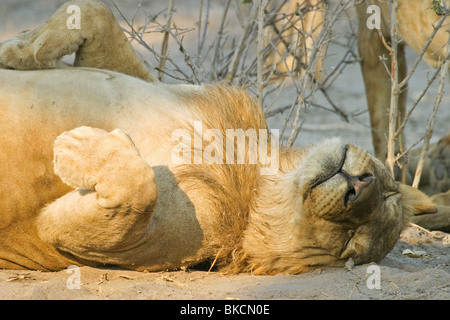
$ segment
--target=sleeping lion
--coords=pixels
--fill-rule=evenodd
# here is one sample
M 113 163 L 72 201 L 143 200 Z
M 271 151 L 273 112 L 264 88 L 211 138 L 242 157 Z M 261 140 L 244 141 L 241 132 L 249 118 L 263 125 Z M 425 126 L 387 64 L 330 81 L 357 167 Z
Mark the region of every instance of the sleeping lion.
M 131 269 L 152 271 L 188 267 L 211 259 L 226 272 L 253 272 L 257 274 L 298 273 L 321 267 L 343 266 L 350 257 L 357 264 L 379 261 L 392 249 L 411 215 L 435 211 L 435 205 L 420 191 L 394 181 L 381 162 L 364 150 L 332 138 L 305 150 L 277 149 L 275 138 L 268 134 L 266 122 L 259 106 L 244 90 L 216 85 L 168 85 L 157 82 L 140 61 L 108 8 L 100 2 L 82 0 L 65 3 L 44 25 L 0 42 L 0 100 L 0 268 L 21 268 L 45 270 L 60 270 L 73 264 L 94 266 L 113 265 Z M 66 23 L 72 4 L 80 8 L 81 28 L 68 28 Z M 60 57 L 76 51 L 75 67 L 58 69 Z M 256 149 L 247 143 L 253 131 L 258 142 Z M 275 172 L 262 171 L 276 163 Z M 241 140 L 238 132 L 247 134 Z M 228 158 L 231 149 L 237 151 Z

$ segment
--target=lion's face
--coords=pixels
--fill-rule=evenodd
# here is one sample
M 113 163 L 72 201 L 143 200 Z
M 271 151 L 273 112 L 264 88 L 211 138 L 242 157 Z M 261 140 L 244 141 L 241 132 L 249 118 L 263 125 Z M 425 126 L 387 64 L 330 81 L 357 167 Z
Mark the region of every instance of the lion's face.
M 395 182 L 381 162 L 362 149 L 341 143 L 337 138 L 323 142 L 312 149 L 305 155 L 296 180 L 300 191 L 299 208 L 301 206 L 299 222 L 300 232 L 298 238 L 310 265 L 319 266 L 340 265 L 351 257 L 358 264 L 381 260 L 393 247 L 397 241 L 400 233 L 409 220 L 410 216 L 418 211 L 433 211 L 434 207 L 426 196 L 415 189 Z

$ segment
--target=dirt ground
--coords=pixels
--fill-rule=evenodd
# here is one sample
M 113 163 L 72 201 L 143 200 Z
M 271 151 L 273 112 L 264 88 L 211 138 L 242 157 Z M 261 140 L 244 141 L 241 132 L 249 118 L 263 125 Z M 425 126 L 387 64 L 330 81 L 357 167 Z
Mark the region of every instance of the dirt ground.
M 356 266 L 352 268 L 317 270 L 306 274 L 294 275 L 257 276 L 249 274 L 225 275 L 215 272 L 193 270 L 150 273 L 123 270 L 82 267 L 77 270 L 66 270 L 52 273 L 48 272 L 6 270 L 0 271 L 0 299 L 72 299 L 152 299 L 156 300 L 169 299 L 202 300 L 216 299 L 237 300 L 253 300 L 318 299 L 322 300 L 349 299 L 433 299 L 446 300 L 450 299 L 450 281 L 449 266 L 450 256 L 448 235 L 440 234 L 431 235 L 412 229 L 378 265 L 372 264 Z M 418 254 L 415 258 L 402 253 L 406 248 Z M 379 288 L 375 285 L 379 274 Z M 380 269 L 372 270 L 374 265 Z
M 377 265 L 364 265 L 339 269 L 320 270 L 300 275 L 257 276 L 249 274 L 235 275 L 223 275 L 219 273 L 195 270 L 148 273 L 124 270 L 83 267 L 70 271 L 53 272 L 0 270 L 0 299 L 222 299 L 339 299 L 439 299 L 450 300 L 450 240 L 448 234 L 436 232 L 431 233 L 410 227 L 404 234 L 393 250 Z M 297 147 L 310 144 L 329 136 L 340 136 L 345 140 L 372 150 L 367 111 L 352 118 L 348 124 L 335 114 L 313 107 L 308 113 L 304 126 L 296 143 Z M 64 0 L 25 1 L 3 0 L 0 4 L 0 38 L 7 37 L 44 21 Z M 363 84 L 358 64 L 350 64 L 328 91 L 334 102 L 348 113 L 364 111 L 366 107 Z M 413 141 L 422 135 L 430 113 L 436 88 L 432 86 L 406 128 L 409 141 Z M 175 1 L 177 9 L 176 21 L 193 26 L 197 18 L 199 0 Z M 450 129 L 450 94 L 445 92 L 435 128 L 433 142 Z M 431 68 L 422 63 L 409 85 L 409 104 L 421 93 Z M 157 12 L 168 6 L 165 0 L 144 1 L 143 6 L 151 12 Z M 136 0 L 115 1 L 129 18 L 134 9 L 140 1 Z M 326 64 L 331 66 L 339 60 L 343 50 L 338 46 L 331 45 Z M 282 125 L 284 114 L 269 119 L 270 127 L 276 128 Z M 280 106 L 290 102 L 289 87 L 286 87 L 286 96 L 279 99 Z M 326 105 L 324 98 L 317 94 L 316 102 Z M 414 59 L 415 53 L 408 49 L 407 53 L 410 61 Z M 220 5 L 222 1 L 214 0 L 211 4 Z M 135 47 L 138 51 L 145 55 L 141 48 Z

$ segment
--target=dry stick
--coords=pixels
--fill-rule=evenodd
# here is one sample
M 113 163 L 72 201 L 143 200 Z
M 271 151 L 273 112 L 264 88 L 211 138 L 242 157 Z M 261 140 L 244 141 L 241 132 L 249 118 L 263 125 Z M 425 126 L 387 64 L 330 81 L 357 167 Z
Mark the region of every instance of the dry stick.
M 308 80 L 312 82 L 313 84 L 318 86 L 318 90 L 322 93 L 325 98 L 335 111 L 344 121 L 349 122 L 348 115 L 337 106 L 332 100 L 329 96 L 326 90 L 325 85 L 326 81 L 328 81 L 334 72 L 333 72 L 325 79 L 319 83 L 310 72 L 306 72 L 309 78 Z M 331 31 L 324 35 L 328 35 L 331 37 L 327 40 L 324 40 L 320 46 L 325 45 L 327 48 L 330 41 L 332 41 L 331 35 Z M 302 30 L 297 29 L 294 25 L 290 26 L 295 29 L 299 33 L 304 34 L 304 39 L 308 36 L 312 38 L 313 36 L 312 34 L 308 35 Z M 304 46 L 303 51 L 308 52 L 304 41 L 303 43 Z M 285 66 L 288 71 L 289 67 L 285 61 Z M 342 11 L 339 12 L 336 17 L 340 16 Z M 315 67 L 317 64 L 317 58 L 314 63 Z M 322 33 L 319 33 L 318 39 L 321 37 Z M 342 62 L 342 61 L 337 65 L 336 70 Z M 322 48 L 321 50 L 325 52 L 327 50 Z M 294 53 L 297 49 L 298 45 L 294 50 Z M 296 137 L 298 135 L 298 131 L 295 134 Z M 326 28 L 323 26 L 322 31 Z M 297 89 L 297 94 L 301 94 L 298 91 Z M 348 2 L 343 8 L 344 9 Z M 335 22 L 330 25 L 332 26 Z M 297 40 L 301 37 L 298 37 L 297 39 Z M 314 32 L 314 30 L 311 31 Z
M 277 100 L 279 99 L 280 95 L 284 89 L 286 83 L 285 81 L 281 81 L 277 83 L 277 84 L 273 89 L 271 88 L 268 93 L 269 95 L 274 92 L 275 92 L 275 96 L 270 103 L 269 103 L 265 105 L 263 110 L 264 114 L 266 117 L 266 118 L 270 117 L 267 115 L 269 114 L 274 110 L 271 110 Z
M 189 81 L 187 82 L 194 84 L 200 84 L 201 82 L 199 79 L 197 70 L 192 62 L 191 58 L 182 49 L 184 56 L 184 60 L 187 66 L 191 69 L 194 79 L 186 74 L 177 64 L 173 59 L 168 56 L 161 56 L 152 48 L 145 42 L 141 35 L 134 27 L 124 16 L 120 10 L 117 6 L 114 1 L 111 1 L 121 16 L 130 28 L 132 32 L 128 32 L 132 38 L 137 40 L 139 44 L 143 46 L 161 61 L 163 59 L 171 63 L 175 67 L 175 71 L 183 75 L 184 79 L 180 80 Z M 156 24 L 171 35 L 175 40 L 180 48 L 183 48 L 182 41 L 178 38 L 180 34 L 176 25 L 173 23 L 174 28 L 177 32 L 177 34 L 173 34 L 172 28 L 168 28 L 162 25 L 155 21 Z M 163 74 L 165 74 L 175 79 L 179 80 L 181 79 L 176 76 L 170 74 L 163 70 Z M 187 32 L 192 30 L 188 30 Z
M 115 1 L 111 0 L 112 3 L 122 18 L 130 28 L 132 30 L 130 31 L 123 29 L 123 31 L 127 33 L 140 44 L 149 51 L 156 56 L 158 56 L 158 54 L 143 40 L 142 35 L 137 32 L 134 27 L 123 14 L 116 4 Z
M 446 16 L 442 16 L 438 22 L 438 23 L 434 28 L 433 32 L 432 32 L 419 55 L 416 60 L 411 69 L 407 75 L 401 82 L 399 85 L 401 89 L 405 86 L 415 71 L 419 63 L 422 59 L 426 51 L 429 47 L 437 32 L 441 27 L 446 18 Z
M 244 30 L 239 41 L 237 48 L 234 53 L 230 64 L 230 68 L 224 78 L 223 82 L 228 85 L 231 84 L 236 74 L 240 61 L 241 56 L 244 51 L 246 41 L 250 34 L 253 28 L 256 15 L 257 11 L 258 3 L 253 1 L 251 12 Z
M 321 86 L 326 90 L 329 88 L 343 71 L 343 70 L 347 64 L 351 64 L 360 61 L 356 59 L 352 60 L 347 60 L 348 56 L 351 55 L 355 58 L 357 56 L 353 51 L 354 46 L 356 43 L 357 38 L 356 37 L 356 36 L 351 38 L 347 45 L 348 49 L 339 62 L 334 66 L 333 65 L 333 69 L 321 82 Z
M 318 56 L 319 50 L 323 50 L 323 46 L 328 44 L 330 40 L 329 38 L 330 30 L 335 24 L 338 19 L 342 14 L 350 2 L 350 0 L 344 2 L 339 4 L 340 9 L 335 11 L 334 15 L 323 25 L 321 31 L 317 37 L 316 44 L 313 46 L 311 54 L 308 58 L 307 69 L 304 75 L 301 79 L 301 93 L 298 98 L 297 109 L 295 117 L 291 126 L 292 129 L 289 137 L 287 142 L 287 146 L 291 147 L 298 136 L 299 128 L 297 127 L 301 113 L 301 109 L 305 102 L 304 94 L 312 77 L 310 73 L 314 73 L 318 60 L 321 57 Z M 312 37 L 312 33 L 310 36 Z
M 439 81 L 438 91 L 433 110 L 428 126 L 424 140 L 424 144 L 422 148 L 416 170 L 415 175 L 413 182 L 412 187 L 418 188 L 420 181 L 422 171 L 425 157 L 428 152 L 429 147 L 429 143 L 433 132 L 434 124 L 438 109 L 441 102 L 444 91 L 445 80 L 450 64 L 449 54 L 450 50 L 450 31 L 449 36 L 447 43 L 447 51 L 446 58 L 442 65 L 440 73 L 440 83 Z
M 142 5 L 143 0 L 141 0 L 137 7 L 136 8 L 132 17 L 131 21 L 131 25 L 134 26 L 134 24 L 137 13 L 141 7 Z
M 412 68 L 405 78 L 401 82 L 399 85 L 401 89 L 406 86 L 413 73 L 416 71 L 418 65 L 426 51 L 429 47 L 437 32 L 441 27 L 446 17 L 446 16 L 441 17 L 441 18 L 431 34 L 416 60 Z M 402 123 L 397 130 L 395 134 L 395 139 L 401 135 L 406 124 L 415 108 L 418 104 L 436 78 L 440 72 L 442 65 L 441 63 L 437 69 L 432 78 L 428 81 L 427 85 L 419 97 L 408 112 L 404 119 Z M 446 58 L 444 59 L 448 59 L 448 52 Z
M 220 254 L 224 247 L 223 245 L 218 251 L 215 257 L 215 258 L 212 263 L 208 271 L 209 274 L 210 272 L 214 266 L 217 261 L 218 258 Z
M 201 14 L 200 12 L 199 25 L 199 32 L 198 55 L 200 58 L 206 37 L 207 32 L 207 28 L 209 23 L 210 3 L 210 0 L 207 0 L 206 9 L 205 20 L 203 25 L 203 29 L 200 35 L 201 25 Z M 202 5 L 203 7 L 203 2 Z
M 197 56 L 201 56 L 200 55 L 201 48 L 200 50 L 201 44 L 201 38 L 202 20 L 203 10 L 204 2 L 205 1 L 201 0 L 200 5 L 198 22 L 197 23 L 197 28 L 198 36 L 197 34 L 198 39 Z
M 263 77 L 264 61 L 264 43 L 263 39 L 264 35 L 264 9 L 267 4 L 267 0 L 259 0 L 259 5 L 257 19 L 258 28 L 257 37 L 257 84 L 258 92 L 257 99 L 259 104 L 262 109 L 263 107 L 263 93 L 265 85 Z
M 390 14 L 391 22 L 390 29 L 391 43 L 390 47 L 391 65 L 391 95 L 389 113 L 389 120 L 388 143 L 386 164 L 392 176 L 394 176 L 395 154 L 395 141 L 394 137 L 396 128 L 396 123 L 398 116 L 398 111 L 399 93 L 400 91 L 398 77 L 398 63 L 397 59 L 398 49 L 397 22 L 397 17 L 396 13 L 397 7 L 397 0 L 389 0 L 390 8 Z
M 278 49 L 272 41 L 271 40 L 270 45 L 273 47 L 274 51 L 278 53 L 278 54 L 281 58 L 286 68 L 288 75 L 289 76 L 296 91 L 296 98 L 292 103 L 292 104 L 281 111 L 283 112 L 288 108 L 290 109 L 286 118 L 285 117 L 285 121 L 280 137 L 283 137 L 291 116 L 293 112 L 294 108 L 297 103 L 301 93 L 300 89 L 297 84 L 289 66 L 286 59 L 286 55 L 282 55 L 278 50 Z
M 321 106 L 320 107 L 328 111 L 337 113 L 344 121 L 349 122 L 349 115 L 339 108 L 333 101 L 329 96 L 327 92 L 328 89 L 331 85 L 338 77 L 342 73 L 345 66 L 347 64 L 358 62 L 358 60 L 351 61 L 345 60 L 349 54 L 355 55 L 350 48 L 344 55 L 340 62 L 335 66 L 333 71 L 324 79 L 320 83 L 310 74 L 308 74 L 311 82 L 318 86 L 318 90 L 322 93 L 327 102 L 332 106 L 333 110 L 328 109 Z M 356 40 L 349 43 L 349 47 L 352 48 Z M 308 104 L 316 106 L 313 102 Z M 332 80 L 331 77 L 333 76 L 335 77 Z M 327 83 L 331 78 L 331 80 L 327 85 Z
M 416 100 L 408 111 L 404 118 L 402 123 L 397 130 L 395 134 L 395 140 L 403 131 L 413 112 L 432 84 L 440 73 L 442 67 L 441 63 L 435 71 L 433 75 L 428 81 L 426 86 L 420 95 Z M 401 157 L 397 156 L 397 160 L 396 161 Z M 449 57 L 448 54 L 446 59 L 450 58 Z
M 257 26 L 256 19 L 253 24 L 252 28 L 244 46 L 244 49 L 241 56 L 238 61 L 238 67 L 240 64 L 240 72 L 236 71 L 235 75 L 239 75 L 239 85 L 243 87 L 248 88 L 256 82 L 251 76 L 255 76 L 255 72 L 251 71 L 256 68 L 257 64 L 257 56 L 253 61 L 253 63 L 248 66 L 246 70 L 246 65 L 247 57 L 254 56 L 254 52 L 252 44 L 256 42 L 257 34 Z
M 176 34 L 174 34 L 170 29 L 169 31 L 170 33 L 176 42 L 184 56 L 184 61 L 186 65 L 190 68 L 195 81 L 193 83 L 197 84 L 201 84 L 203 82 L 201 82 L 198 74 L 198 70 L 196 66 L 192 61 L 191 57 L 187 54 L 182 43 L 182 39 L 181 41 Z M 177 28 L 174 22 L 173 24 L 176 30 Z
M 168 31 L 171 26 L 172 22 L 174 4 L 174 0 L 170 0 L 169 4 L 168 11 L 167 23 L 166 23 L 164 35 L 161 50 L 161 58 L 159 66 L 158 77 L 159 80 L 161 80 L 163 75 L 163 71 L 165 68 L 165 64 L 166 60 L 169 36 L 169 31 Z
M 256 68 L 256 75 L 258 75 L 258 58 L 261 58 L 260 62 L 264 61 L 270 53 L 274 51 L 278 53 L 282 60 L 286 63 L 285 58 L 283 58 L 283 54 L 281 54 L 275 44 L 279 42 L 284 42 L 282 37 L 284 32 L 291 28 L 286 29 L 284 26 L 279 32 L 274 23 L 278 21 L 274 18 L 279 14 L 279 11 L 284 3 L 288 0 L 284 0 L 277 8 L 271 11 L 266 10 L 267 5 L 267 1 L 264 1 L 264 11 L 260 14 L 265 15 L 265 18 L 261 25 L 259 26 L 261 30 L 271 27 L 276 31 L 275 37 L 267 41 L 267 45 L 263 46 L 264 41 L 261 38 L 261 45 L 260 49 L 258 49 L 261 55 L 256 54 L 256 57 L 249 66 L 246 71 L 244 69 L 245 74 L 251 74 L 252 70 Z M 267 67 L 267 61 L 266 60 L 264 64 L 260 63 L 260 66 L 262 66 L 261 73 L 265 82 L 263 85 L 265 87 L 273 82 L 273 76 L 277 74 L 277 66 L 279 62 L 273 62 L 271 67 Z M 267 40 L 267 34 L 258 31 L 256 36 L 263 35 Z M 283 19 L 287 17 L 283 14 Z M 258 44 L 258 37 L 256 40 Z M 290 68 L 286 67 L 288 69 Z
M 324 88 L 320 86 L 319 89 L 319 90 L 323 95 L 327 101 L 331 106 L 333 108 L 333 112 L 337 113 L 341 118 L 343 120 L 348 123 L 349 121 L 349 116 L 344 111 L 339 108 L 329 96 L 325 88 Z
M 327 52 L 329 44 L 332 40 L 332 28 L 335 24 L 337 20 L 342 14 L 346 8 L 350 1 L 345 2 L 347 3 L 341 3 L 341 8 L 336 14 L 333 21 L 326 26 L 323 26 L 322 32 L 326 27 L 329 31 L 323 35 L 326 39 L 323 40 L 322 46 L 325 46 L 325 50 L 323 47 L 321 52 Z M 319 89 L 323 95 L 335 111 L 341 118 L 347 122 L 349 122 L 347 114 L 338 107 L 335 104 L 329 96 L 325 88 L 324 89 L 323 82 L 318 84 L 319 85 Z M 308 73 L 311 82 L 317 85 L 317 81 L 311 73 Z M 316 55 L 318 51 L 317 47 L 315 47 L 312 54 Z M 314 69 L 318 61 L 316 60 L 321 57 L 316 57 L 314 64 Z M 320 33 L 318 37 L 320 39 L 323 33 Z M 298 135 L 298 131 L 296 135 Z
M 219 57 L 219 49 L 221 45 L 225 24 L 231 1 L 232 0 L 227 0 L 219 29 L 218 34 L 215 45 L 213 58 L 212 63 L 212 68 L 214 76 L 214 80 L 216 80 L 217 74 L 217 65 Z
M 266 118 L 270 118 L 279 113 L 282 113 L 291 108 L 292 108 L 292 104 L 288 104 L 290 105 L 285 105 L 277 108 L 273 110 L 271 110 L 267 107 L 264 111 Z M 313 101 L 306 99 L 305 101 L 307 104 L 312 106 L 329 112 L 333 112 L 334 113 L 335 111 Z M 363 112 L 367 112 L 365 109 Z M 275 101 L 271 103 L 273 104 Z M 355 115 L 358 116 L 358 115 L 359 114 Z
M 308 86 L 308 78 L 307 76 L 312 66 L 315 57 L 313 52 L 307 61 L 305 72 L 301 78 L 301 82 L 300 91 L 297 98 L 297 108 L 294 119 L 291 125 L 291 132 L 286 144 L 288 147 L 292 147 L 293 144 L 297 135 L 298 128 L 297 125 L 299 121 L 301 113 L 302 107 L 304 105 L 305 97 L 305 93 Z M 303 41 L 304 48 L 303 52 L 307 52 L 306 41 Z M 301 30 L 305 30 L 304 29 L 303 17 L 301 20 L 302 26 Z M 297 37 L 297 41 L 301 38 L 299 37 L 301 36 Z M 299 47 L 297 42 L 296 49 Z M 298 50 L 294 50 L 295 53 Z M 310 36 L 312 37 L 312 33 Z M 284 128 L 283 131 L 284 133 Z
M 294 108 L 298 101 L 298 97 L 300 96 L 300 90 L 298 87 L 294 77 L 290 69 L 286 60 L 286 57 L 282 55 L 281 54 L 276 47 L 273 42 L 270 42 L 270 44 L 274 49 L 280 56 L 286 68 L 288 74 L 296 91 L 296 98 L 291 105 L 282 110 L 281 112 L 283 112 L 288 108 L 290 108 L 288 115 L 285 119 L 285 121 L 280 137 L 283 137 L 291 116 L 293 112 Z M 270 117 L 268 116 L 266 115 L 266 117 Z M 271 114 L 274 115 L 275 113 Z
M 423 137 L 422 137 L 419 139 L 409 147 L 405 150 L 397 155 L 395 159 L 395 162 L 400 161 L 401 158 L 406 155 L 417 145 L 425 138 Z M 405 183 L 403 179 L 402 183 Z
M 441 17 L 416 60 L 406 77 L 399 83 L 398 80 L 397 47 L 398 42 L 396 20 L 396 11 L 392 13 L 392 8 L 397 5 L 392 2 L 391 9 L 391 46 L 388 45 L 380 30 L 377 30 L 383 44 L 389 52 L 391 57 L 391 71 L 387 69 L 388 73 L 391 78 L 391 99 L 389 117 L 388 155 L 387 156 L 386 163 L 392 175 L 393 173 L 394 164 L 402 157 L 398 156 L 395 156 L 395 142 L 401 134 L 411 114 L 421 97 L 409 112 L 407 117 L 403 120 L 398 129 L 394 129 L 398 120 L 398 96 L 403 87 L 407 85 L 408 81 L 416 70 L 420 61 L 431 43 L 438 30 L 442 25 L 446 17 Z M 424 95 L 431 83 L 429 82 L 425 91 Z M 434 81 L 437 74 L 433 78 Z M 402 155 L 406 154 L 402 151 Z

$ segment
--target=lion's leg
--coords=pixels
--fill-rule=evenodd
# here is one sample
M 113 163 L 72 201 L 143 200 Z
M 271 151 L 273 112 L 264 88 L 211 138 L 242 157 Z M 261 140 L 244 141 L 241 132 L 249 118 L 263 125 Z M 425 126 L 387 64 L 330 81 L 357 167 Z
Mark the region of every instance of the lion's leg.
M 430 195 L 436 195 L 440 193 L 444 193 L 450 190 L 450 131 L 446 136 L 442 137 L 437 143 L 431 145 L 428 153 L 424 160 L 421 178 L 419 187 L 426 193 Z M 421 147 L 410 152 L 409 155 L 407 182 L 408 184 L 412 184 L 416 170 L 421 150 Z M 450 205 L 450 193 L 448 196 L 448 205 Z
M 139 246 L 145 239 L 145 235 L 153 209 L 157 200 L 157 191 L 153 170 L 140 155 L 131 139 L 124 133 L 117 129 L 109 133 L 103 130 L 86 127 L 80 127 L 59 136 L 55 142 L 54 151 L 54 160 L 55 172 L 68 184 L 76 189 L 47 206 L 39 215 L 36 222 L 39 235 L 43 240 L 62 250 L 81 258 L 102 263 L 123 264 L 131 264 L 133 248 Z
M 286 34 L 278 43 L 276 51 L 273 55 L 269 56 L 266 63 L 269 65 L 277 64 L 277 70 L 285 74 L 288 70 L 298 72 L 301 74 L 305 74 L 305 68 L 311 68 L 307 71 L 313 72 L 315 80 L 319 81 L 323 75 L 322 65 L 326 52 L 322 49 L 317 52 L 318 57 L 314 60 L 316 62 L 315 66 L 309 64 L 313 62 L 311 59 L 315 46 L 319 46 L 315 42 L 317 41 L 323 27 L 324 19 L 324 9 L 322 0 L 306 0 L 296 1 L 292 0 L 283 5 L 282 10 L 292 14 L 297 10 L 297 5 L 300 5 L 300 11 L 306 11 L 302 16 L 295 24 L 295 28 L 290 28 L 287 32 L 283 30 L 283 34 Z M 282 22 L 273 25 L 274 32 L 280 32 L 284 27 Z M 297 43 L 296 51 L 288 55 L 288 47 Z M 278 4 L 272 3 L 274 7 Z M 299 33 L 298 30 L 304 30 Z
M 429 175 L 430 179 L 430 185 L 434 187 L 433 193 L 440 193 L 447 192 L 447 202 L 450 206 L 450 193 L 448 192 L 450 189 L 450 132 L 447 135 L 440 139 L 436 145 L 430 152 L 430 171 Z
M 431 198 L 437 206 L 438 211 L 437 213 L 415 216 L 412 219 L 413 222 L 428 229 L 450 232 L 450 132 L 435 144 L 431 146 L 430 150 L 425 160 L 420 183 L 420 189 L 432 196 Z M 421 149 L 417 149 L 410 153 L 410 161 L 408 164 L 408 169 L 410 176 L 410 182 L 412 182 L 416 169 Z
M 361 61 L 361 67 L 364 81 L 372 131 L 372 136 L 375 155 L 385 161 L 387 154 L 387 146 L 389 126 L 389 112 L 391 93 L 391 80 L 385 66 L 390 69 L 391 65 L 391 61 L 389 52 L 383 44 L 377 30 L 367 28 L 366 23 L 367 16 L 365 2 L 363 1 L 358 7 L 359 18 L 358 45 Z M 403 45 L 398 45 L 398 77 L 400 82 L 406 75 L 406 62 Z M 406 89 L 399 94 L 398 110 L 399 112 L 398 119 L 403 119 L 404 112 L 406 107 Z M 387 43 L 389 43 L 389 32 L 382 30 Z M 396 152 L 400 149 L 396 144 Z M 385 58 L 385 63 L 379 60 Z
M 156 81 L 143 64 L 135 52 L 109 8 L 101 2 L 86 0 L 70 1 L 61 6 L 50 18 L 46 23 L 31 31 L 25 32 L 0 42 L 0 67 L 22 70 L 54 68 L 63 56 L 76 52 L 74 66 L 81 66 L 112 70 L 138 77 L 151 82 Z
M 311 68 L 310 63 L 312 62 L 311 57 L 315 47 L 320 45 L 316 43 L 323 27 L 324 20 L 323 3 L 322 1 L 314 0 L 309 0 L 302 3 L 303 6 L 313 8 L 311 11 L 307 12 L 304 16 L 304 26 L 306 35 L 305 42 L 305 46 L 306 52 L 301 56 L 301 60 L 302 64 Z M 318 56 L 316 64 L 313 69 L 314 73 L 314 78 L 319 81 L 322 75 L 322 66 L 326 53 L 322 48 L 317 54 Z

